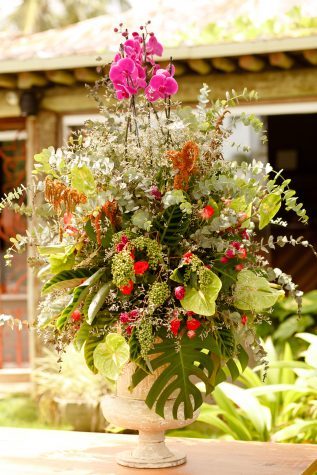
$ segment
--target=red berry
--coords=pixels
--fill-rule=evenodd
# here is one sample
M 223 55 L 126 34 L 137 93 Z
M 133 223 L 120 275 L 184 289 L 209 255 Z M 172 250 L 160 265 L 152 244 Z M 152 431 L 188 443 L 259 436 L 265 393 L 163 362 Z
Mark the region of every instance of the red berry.
M 77 321 L 81 319 L 81 311 L 80 313 L 79 309 L 77 309 L 73 311 L 71 315 L 71 319 L 74 321 Z
M 186 293 L 185 287 L 181 286 L 179 286 L 175 288 L 174 292 L 176 299 L 181 300 L 185 297 L 185 293 Z
M 244 266 L 243 264 L 238 264 L 235 266 L 235 270 L 238 272 L 242 270 L 243 270 Z
M 241 323 L 242 325 L 246 325 L 248 320 L 248 319 L 247 315 L 243 314 L 241 317 Z

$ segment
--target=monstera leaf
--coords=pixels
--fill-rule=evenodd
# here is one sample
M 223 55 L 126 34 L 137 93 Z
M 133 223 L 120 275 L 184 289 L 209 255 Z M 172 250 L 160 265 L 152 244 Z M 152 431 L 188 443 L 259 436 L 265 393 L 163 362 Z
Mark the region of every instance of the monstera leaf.
M 193 417 L 193 412 L 200 407 L 203 401 L 201 393 L 192 380 L 193 377 L 203 382 L 206 388 L 206 393 L 210 393 L 213 388 L 214 374 L 220 367 L 214 363 L 212 356 L 219 352 L 217 344 L 210 334 L 203 340 L 198 332 L 194 339 L 189 339 L 185 334 L 181 340 L 168 339 L 156 344 L 150 352 L 153 371 L 160 369 L 162 370 L 150 390 L 145 401 L 149 408 L 155 407 L 156 413 L 163 417 L 165 405 L 170 396 L 175 392 L 176 396 L 173 407 L 173 416 L 176 420 L 179 415 L 179 409 L 182 404 L 183 414 L 180 416 L 188 419 Z M 134 374 L 132 380 L 133 387 L 137 386 L 148 374 L 139 367 Z
M 249 270 L 242 270 L 238 275 L 236 286 L 233 296 L 234 300 L 234 306 L 241 310 L 250 310 L 258 313 L 273 306 L 281 295 L 284 295 L 284 292 L 271 287 L 268 281 L 263 277 L 258 276 L 253 272 Z

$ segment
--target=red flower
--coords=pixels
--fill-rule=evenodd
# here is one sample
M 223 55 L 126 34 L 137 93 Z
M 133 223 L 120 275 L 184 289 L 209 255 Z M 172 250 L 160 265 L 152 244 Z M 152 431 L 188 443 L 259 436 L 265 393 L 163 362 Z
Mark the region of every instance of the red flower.
M 81 318 L 81 313 L 79 309 L 77 309 L 73 311 L 71 315 L 71 319 L 74 321 L 79 321 Z
M 133 290 L 134 284 L 132 280 L 130 280 L 128 284 L 124 286 L 120 287 L 120 291 L 124 294 L 126 295 L 130 295 Z
M 244 266 L 243 264 L 238 264 L 235 266 L 235 270 L 238 272 L 242 270 L 243 270 Z
M 222 264 L 226 264 L 228 262 L 228 258 L 224 256 L 222 257 L 221 257 L 220 261 Z
M 173 319 L 170 323 L 170 329 L 174 336 L 177 336 L 180 326 L 181 322 L 179 319 Z
M 146 261 L 138 261 L 134 263 L 134 271 L 136 275 L 143 275 L 149 267 L 149 263 Z
M 128 323 L 129 321 L 129 313 L 127 312 L 123 312 L 122 314 L 121 312 L 119 319 L 120 317 L 120 322 L 123 323 Z
M 188 320 L 186 324 L 188 330 L 194 330 L 198 329 L 201 325 L 201 322 L 194 318 L 193 318 L 189 320 Z
M 139 316 L 139 310 L 137 309 L 135 309 L 129 312 L 129 322 L 134 322 Z
M 193 256 L 193 253 L 192 252 L 188 252 L 184 254 L 182 255 L 184 256 L 182 256 L 185 262 L 188 263 L 190 262 Z
M 117 244 L 116 247 L 116 251 L 119 252 L 123 251 L 126 245 L 123 243 L 121 242 Z
M 191 311 L 187 311 L 186 314 L 189 318 L 190 317 L 196 314 L 194 313 L 196 312 Z
M 185 297 L 186 290 L 185 289 L 183 286 L 179 286 L 175 288 L 174 292 L 176 299 L 181 300 Z
M 193 339 L 196 335 L 196 332 L 193 330 L 189 330 L 187 333 L 187 335 L 189 339 Z
M 243 249 L 240 249 L 238 253 L 238 257 L 241 259 L 246 259 L 247 257 L 247 252 L 245 248 L 241 248 Z
M 248 319 L 247 315 L 243 314 L 241 317 L 241 323 L 242 325 L 246 325 L 248 320 Z
M 231 243 L 231 246 L 237 250 L 239 250 L 241 247 L 241 243 L 237 241 L 235 241 Z
M 249 235 L 247 231 L 245 230 L 243 230 L 241 234 L 242 238 L 248 240 L 249 240 Z
M 130 336 L 132 332 L 133 327 L 130 325 L 125 329 L 125 330 L 128 336 Z
M 233 258 L 235 257 L 235 253 L 233 249 L 228 249 L 225 253 L 225 257 L 229 259 Z
M 207 220 L 211 218 L 214 214 L 215 211 L 213 207 L 209 205 L 208 205 L 204 207 L 200 212 L 202 218 Z

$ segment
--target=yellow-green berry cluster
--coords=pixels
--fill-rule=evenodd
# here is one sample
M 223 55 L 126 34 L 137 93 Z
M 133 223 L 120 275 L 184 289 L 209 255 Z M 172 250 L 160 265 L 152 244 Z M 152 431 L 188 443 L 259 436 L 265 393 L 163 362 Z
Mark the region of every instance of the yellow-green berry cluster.
M 149 238 L 147 237 L 141 236 L 131 241 L 131 242 L 136 249 L 141 251 L 145 250 L 149 264 L 149 267 L 155 270 L 158 265 L 162 260 L 163 257 L 160 244 L 155 240 Z
M 209 285 L 213 282 L 213 275 L 209 269 L 203 266 L 201 266 L 198 273 L 199 279 L 199 285 L 201 290 L 206 290 Z
M 140 324 L 137 328 L 137 336 L 140 346 L 140 351 L 142 358 L 146 358 L 151 348 L 152 350 L 154 337 L 152 333 L 152 325 L 151 321 L 147 319 L 143 319 Z
M 128 284 L 130 280 L 134 280 L 135 276 L 134 271 L 133 261 L 128 251 L 123 251 L 114 255 L 112 259 L 112 265 L 111 269 L 114 283 L 119 288 L 124 286 Z
M 153 308 L 156 308 L 160 306 L 169 298 L 170 294 L 170 289 L 167 283 L 165 282 L 155 282 L 151 287 L 148 294 L 148 298 L 149 306 Z

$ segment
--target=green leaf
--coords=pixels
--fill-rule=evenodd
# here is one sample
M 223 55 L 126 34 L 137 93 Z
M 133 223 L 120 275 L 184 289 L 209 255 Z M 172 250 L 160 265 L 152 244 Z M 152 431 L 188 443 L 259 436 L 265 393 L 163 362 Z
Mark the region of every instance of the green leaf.
M 99 373 L 111 380 L 116 381 L 120 374 L 124 365 L 129 361 L 130 349 L 123 336 L 116 333 L 109 333 L 104 340 L 97 345 L 93 353 L 94 364 Z
M 85 343 L 84 350 L 84 355 L 86 363 L 88 367 L 93 373 L 97 374 L 99 372 L 98 371 L 94 364 L 94 360 L 93 356 L 95 348 L 102 339 L 104 337 L 92 336 L 93 335 L 89 336 Z
M 88 311 L 88 315 L 87 322 L 91 325 L 93 321 L 98 312 L 102 306 L 108 295 L 112 286 L 112 282 L 108 282 L 102 286 L 95 295 L 92 300 L 89 306 Z
M 46 282 L 42 289 L 42 295 L 48 294 L 53 291 L 69 288 L 75 287 L 81 283 L 82 279 L 90 276 L 93 271 L 85 268 L 80 268 L 82 269 L 70 270 L 62 271 Z
M 52 168 L 49 162 L 50 158 L 55 152 L 53 147 L 49 147 L 48 149 L 43 149 L 40 154 L 35 154 L 34 157 L 34 161 L 36 162 L 35 166 L 35 170 L 33 170 L 32 174 L 39 174 L 37 173 L 42 172 L 46 175 L 50 175 L 54 177 L 55 178 L 60 178 Z
M 189 286 L 185 287 L 186 290 L 185 297 L 180 301 L 183 308 L 188 311 L 192 311 L 199 315 L 210 316 L 214 315 L 215 311 L 215 302 L 222 285 L 222 283 L 218 276 L 209 270 L 210 275 L 212 276 L 212 280 L 210 284 L 204 288 L 204 290 Z
M 284 295 L 284 292 L 271 287 L 268 281 L 263 277 L 258 276 L 253 272 L 249 270 L 243 270 L 238 273 L 236 286 L 233 294 L 234 304 L 235 307 L 241 310 L 250 310 L 258 313 L 273 306 L 281 295 Z
M 93 175 L 91 171 L 88 167 L 84 165 L 85 166 L 79 167 L 76 166 L 72 168 L 71 173 L 71 187 L 87 195 L 94 195 L 96 192 L 96 184 Z
M 259 209 L 259 228 L 260 230 L 267 226 L 280 209 L 281 205 L 281 195 L 278 193 L 272 193 L 265 196 L 261 202 Z
M 170 279 L 178 283 L 179 283 L 183 284 L 184 280 L 184 277 L 179 268 L 176 268 L 173 272 L 171 276 L 170 275 Z
M 63 328 L 72 312 L 78 307 L 82 300 L 84 300 L 87 294 L 88 294 L 89 288 L 86 286 L 82 285 L 74 289 L 72 296 L 68 304 L 64 309 L 61 315 L 57 321 L 56 327 L 60 330 Z
M 267 408 L 259 403 L 255 396 L 254 396 L 248 392 L 250 390 L 245 390 L 234 385 L 229 383 L 223 382 L 219 387 L 224 393 L 227 397 L 233 401 L 248 418 L 252 424 L 259 434 L 262 434 L 263 439 L 265 439 L 267 433 L 271 427 L 271 414 Z
M 249 357 L 247 352 L 246 352 L 242 346 L 243 345 L 238 345 L 238 353 L 237 357 L 240 364 L 243 372 L 245 370 L 247 366 L 249 361 Z
M 272 440 L 274 442 L 280 442 L 288 440 L 291 438 L 298 436 L 299 433 L 305 432 L 311 429 L 317 430 L 317 420 L 313 420 L 307 421 L 299 420 L 299 421 L 285 428 L 280 430 L 274 434 L 273 433 Z
M 194 411 L 200 407 L 203 402 L 201 392 L 192 381 L 192 377 L 201 381 L 205 384 L 207 395 L 212 389 L 211 380 L 214 379 L 215 366 L 211 357 L 217 345 L 214 339 L 209 335 L 203 339 L 199 333 L 195 339 L 189 339 L 185 334 L 179 341 L 171 338 L 156 344 L 149 354 L 153 356 L 151 359 L 151 365 L 154 372 L 160 368 L 162 372 L 158 376 L 156 380 L 150 389 L 145 401 L 149 408 L 155 407 L 155 412 L 164 418 L 164 410 L 166 402 L 175 391 L 177 395 L 173 405 L 173 418 L 184 417 L 186 420 L 192 417 Z M 132 378 L 133 388 L 146 377 L 148 374 L 139 368 L 135 372 Z M 182 413 L 180 416 L 179 408 L 182 404 Z
M 154 230 L 158 231 L 161 244 L 165 244 L 172 248 L 177 247 L 184 236 L 188 228 L 190 219 L 190 215 L 183 213 L 179 204 L 168 207 L 161 215 L 160 215 L 153 221 L 152 226 Z
M 83 346 L 85 342 L 88 338 L 91 330 L 91 326 L 86 322 L 83 322 L 81 325 L 74 338 L 73 343 L 74 346 L 77 351 L 80 351 Z
M 63 271 L 70 270 L 74 267 L 75 261 L 75 256 L 73 252 L 72 254 L 68 255 L 58 255 L 50 256 L 48 260 L 49 260 L 50 266 L 50 270 L 52 274 L 56 274 L 61 272 Z
M 240 373 L 238 368 L 236 364 L 233 359 L 229 359 L 226 363 L 226 365 L 230 371 L 231 377 L 233 381 L 238 378 Z

